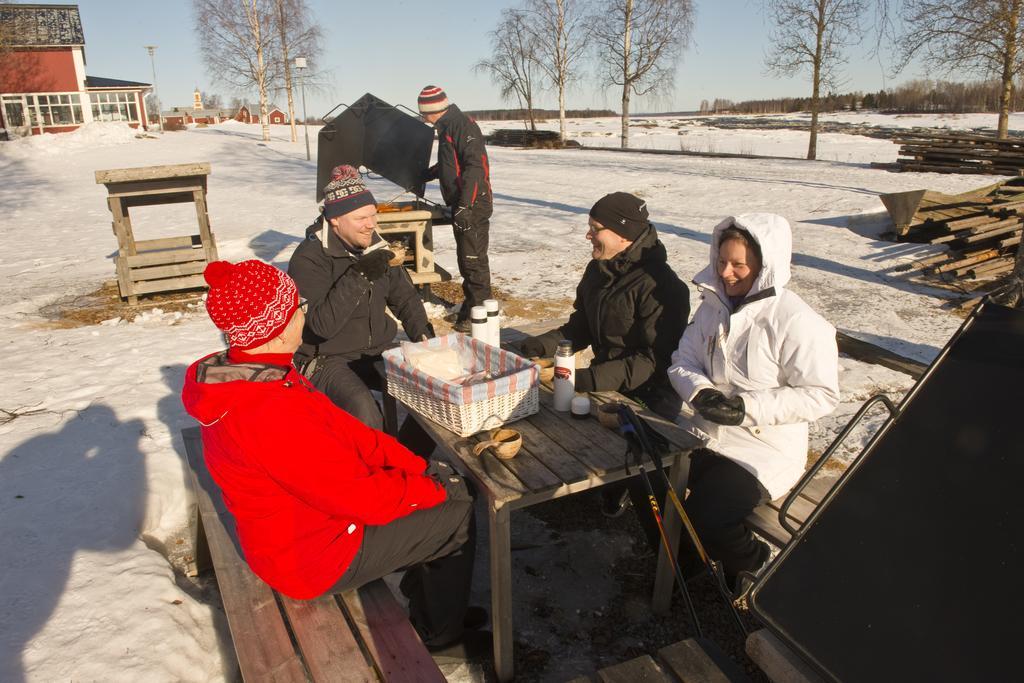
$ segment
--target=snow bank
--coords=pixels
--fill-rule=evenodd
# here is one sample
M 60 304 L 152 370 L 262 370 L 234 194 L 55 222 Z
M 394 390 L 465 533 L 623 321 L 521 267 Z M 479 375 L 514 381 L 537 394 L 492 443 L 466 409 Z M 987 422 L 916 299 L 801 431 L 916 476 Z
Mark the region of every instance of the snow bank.
M 19 138 L 0 145 L 0 159 L 6 156 L 13 159 L 26 159 L 44 155 L 53 155 L 105 146 L 126 144 L 136 142 L 139 135 L 145 131 L 137 130 L 122 122 L 94 122 L 82 126 L 72 132 L 64 133 L 46 133 Z

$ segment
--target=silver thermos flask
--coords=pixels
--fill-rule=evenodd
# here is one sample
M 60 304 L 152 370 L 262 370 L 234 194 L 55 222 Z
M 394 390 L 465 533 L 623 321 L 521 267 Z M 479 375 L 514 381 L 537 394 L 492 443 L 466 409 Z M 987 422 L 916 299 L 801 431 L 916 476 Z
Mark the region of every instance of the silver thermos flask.
M 568 340 L 561 340 L 558 344 L 554 357 L 554 407 L 557 411 L 566 412 L 570 411 L 572 399 L 575 394 L 575 355 L 572 349 L 572 342 Z

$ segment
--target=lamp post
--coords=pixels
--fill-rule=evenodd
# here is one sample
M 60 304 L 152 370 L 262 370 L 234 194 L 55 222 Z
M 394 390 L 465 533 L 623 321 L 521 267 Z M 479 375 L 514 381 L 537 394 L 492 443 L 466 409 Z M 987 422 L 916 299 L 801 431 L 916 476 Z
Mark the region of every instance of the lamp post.
M 162 134 L 163 131 L 162 122 L 162 114 L 160 110 L 160 103 L 158 95 L 157 83 L 155 67 L 155 52 L 158 46 L 154 45 L 148 45 L 143 47 L 145 47 L 151 59 L 151 63 L 153 82 L 153 89 L 154 101 L 157 106 L 158 122 L 158 126 Z
M 307 59 L 303 57 L 296 57 L 294 61 L 294 66 L 299 73 L 300 81 L 300 86 L 302 97 L 303 125 L 305 140 L 307 160 L 311 160 L 308 129 L 308 123 L 306 113 L 306 107 L 304 91 L 304 71 L 307 67 Z

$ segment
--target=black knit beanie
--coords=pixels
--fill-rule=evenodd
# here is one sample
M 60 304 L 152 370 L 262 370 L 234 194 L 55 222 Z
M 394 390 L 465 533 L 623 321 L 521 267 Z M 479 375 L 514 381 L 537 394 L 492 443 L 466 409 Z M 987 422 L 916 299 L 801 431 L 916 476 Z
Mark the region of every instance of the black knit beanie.
M 649 224 L 646 202 L 633 195 L 623 192 L 616 192 L 606 195 L 594 204 L 589 214 L 594 220 L 627 240 L 634 241 L 642 234 Z

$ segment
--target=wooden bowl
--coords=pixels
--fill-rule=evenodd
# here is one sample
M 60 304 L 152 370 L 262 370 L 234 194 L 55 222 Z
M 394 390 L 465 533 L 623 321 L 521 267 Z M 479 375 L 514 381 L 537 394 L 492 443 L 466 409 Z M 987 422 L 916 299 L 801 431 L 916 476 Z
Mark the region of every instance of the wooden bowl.
M 609 403 L 603 404 L 598 408 L 598 420 L 601 425 L 610 429 L 618 429 L 620 425 L 619 418 L 619 410 L 622 405 L 621 402 L 615 401 Z
M 475 445 L 473 451 L 478 457 L 484 450 L 491 448 L 495 456 L 500 459 L 507 460 L 514 458 L 522 446 L 522 436 L 517 430 L 506 428 L 496 428 L 489 433 L 489 439 Z
M 553 381 L 554 369 L 554 361 L 550 358 L 533 358 L 529 359 L 540 368 L 539 378 L 541 382 L 549 382 Z
M 407 251 L 404 243 L 400 242 L 389 243 L 388 250 L 392 252 L 393 256 L 389 261 L 389 265 L 394 266 L 403 265 Z

